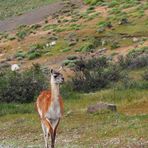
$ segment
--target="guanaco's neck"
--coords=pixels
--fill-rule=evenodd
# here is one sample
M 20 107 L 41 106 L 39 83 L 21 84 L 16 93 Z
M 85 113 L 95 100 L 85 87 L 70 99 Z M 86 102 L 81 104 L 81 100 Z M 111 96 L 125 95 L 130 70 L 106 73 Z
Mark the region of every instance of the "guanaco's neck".
M 51 78 L 51 99 L 52 101 L 60 99 L 59 98 L 60 93 L 59 90 L 59 84 L 57 84 L 54 82 L 54 78 Z

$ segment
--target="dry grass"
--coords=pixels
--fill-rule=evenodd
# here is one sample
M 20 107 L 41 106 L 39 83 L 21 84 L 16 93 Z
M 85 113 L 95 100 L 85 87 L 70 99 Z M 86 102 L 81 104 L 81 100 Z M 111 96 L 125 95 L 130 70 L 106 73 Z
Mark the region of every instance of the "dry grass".
M 81 99 L 71 100 L 65 100 L 65 114 L 61 122 L 58 132 L 56 144 L 58 148 L 66 147 L 64 148 L 76 147 L 80 148 L 101 147 L 115 147 L 134 146 L 138 147 L 146 145 L 148 139 L 147 134 L 148 110 L 147 111 L 148 100 L 147 99 L 148 95 L 147 91 L 139 91 L 135 90 L 119 91 L 115 92 L 115 94 L 113 90 L 105 90 L 99 92 L 81 95 Z M 1 144 L 7 145 L 11 145 L 11 147 L 37 147 L 41 148 L 44 144 L 43 139 L 42 130 L 41 132 L 40 122 L 36 113 L 28 113 L 30 114 L 23 113 L 5 115 L 0 117 L 0 132 L 4 134 L 0 135 Z M 103 100 L 106 102 L 110 102 L 118 104 L 118 113 L 105 112 L 93 114 L 86 113 L 87 106 Z M 27 111 L 31 111 L 30 106 Z M 32 110 L 34 109 L 32 105 Z

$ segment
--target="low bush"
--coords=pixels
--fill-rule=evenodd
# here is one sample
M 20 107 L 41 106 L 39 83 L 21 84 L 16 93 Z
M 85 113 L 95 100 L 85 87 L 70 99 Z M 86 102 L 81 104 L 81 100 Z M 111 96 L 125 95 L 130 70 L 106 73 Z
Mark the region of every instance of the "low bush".
M 41 53 L 37 51 L 33 51 L 35 52 L 28 53 L 27 56 L 28 59 L 31 60 L 35 59 L 41 56 Z
M 142 47 L 144 48 L 136 49 L 135 49 L 128 53 L 127 56 L 123 57 L 124 56 L 120 56 L 118 61 L 119 61 L 120 66 L 123 68 L 127 68 L 134 69 L 138 68 L 147 67 L 148 65 L 148 48 L 146 47 Z
M 115 65 L 108 62 L 107 58 L 103 57 L 98 57 L 100 58 L 94 58 L 86 61 L 82 59 L 80 60 L 78 61 L 80 62 L 75 63 L 75 70 L 76 74 L 69 83 L 74 91 L 87 92 L 94 91 L 98 89 L 101 89 L 106 87 L 112 82 L 116 82 L 120 79 L 121 79 L 121 71 L 119 67 Z
M 25 58 L 26 57 L 26 53 L 22 51 L 18 51 L 15 56 L 17 59 L 18 57 Z
M 18 40 L 22 40 L 27 36 L 33 32 L 31 27 L 30 27 L 26 25 L 22 25 L 18 27 L 17 30 L 18 30 L 16 34 L 16 35 L 18 38 Z
M 82 52 L 93 52 L 100 44 L 101 46 L 101 39 L 99 39 L 94 37 L 90 37 L 85 40 L 87 40 L 80 48 L 75 50 L 75 51 Z
M 69 60 L 74 60 L 78 58 L 79 57 L 75 55 L 71 55 L 66 58 Z
M 92 52 L 94 49 L 94 47 L 92 43 L 86 43 L 80 47 L 79 51 L 84 52 Z
M 104 2 L 104 0 L 85 0 L 83 1 L 87 4 L 95 5 L 100 2 Z
M 24 31 L 21 31 L 17 32 L 16 36 L 17 36 L 19 40 L 23 40 L 27 35 L 27 32 L 23 30 Z
M 115 43 L 114 41 L 111 45 L 111 49 L 115 49 L 120 47 L 119 43 L 115 41 Z
M 148 81 L 148 69 L 146 69 L 143 74 L 142 76 L 144 80 Z
M 131 57 L 130 62 L 128 66 L 128 67 L 133 69 L 134 68 L 141 68 L 147 66 L 148 66 L 148 55 L 142 55 L 140 56 L 136 57 L 138 58 L 132 58 Z
M 113 7 L 119 4 L 116 0 L 111 1 L 108 5 L 108 7 Z
M 48 51 L 44 50 L 43 52 L 43 50 L 45 45 L 43 44 L 35 44 L 33 45 L 32 45 L 26 55 L 26 57 L 30 60 L 34 60 L 32 59 L 39 58 L 42 54 L 44 52 L 45 53 L 49 51 L 47 50 Z
M 35 64 L 32 68 L 24 72 L 20 72 L 22 73 L 8 71 L 8 70 L 1 72 L 0 79 L 0 102 L 4 102 L 11 103 L 9 102 L 25 103 L 32 102 L 37 95 L 39 94 L 39 92 L 47 87 L 46 81 L 47 83 L 47 81 L 40 68 L 40 66 L 36 65 Z

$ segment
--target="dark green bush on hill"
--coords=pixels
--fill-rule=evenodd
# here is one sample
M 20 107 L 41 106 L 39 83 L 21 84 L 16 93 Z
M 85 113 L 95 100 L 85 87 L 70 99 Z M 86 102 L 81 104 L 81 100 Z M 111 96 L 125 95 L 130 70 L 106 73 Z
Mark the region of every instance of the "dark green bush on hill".
M 37 95 L 39 94 L 41 90 L 45 89 L 47 86 L 46 81 L 47 83 L 47 81 L 40 68 L 38 65 L 36 65 L 31 68 L 31 69 L 21 73 L 8 71 L 8 70 L 1 72 L 0 77 L 0 102 L 8 102 L 8 103 L 12 102 L 25 103 L 32 102 Z
M 148 81 L 148 67 L 144 72 L 144 74 L 142 76 L 144 80 Z
M 87 4 L 95 5 L 100 2 L 104 2 L 104 0 L 85 0 L 83 1 Z
M 118 65 L 116 65 L 109 63 L 106 57 L 100 57 L 98 58 L 94 58 L 87 60 L 86 61 L 82 59 L 77 63 L 76 64 L 75 68 L 76 76 L 72 78 L 71 82 L 69 82 L 74 91 L 88 92 L 98 90 L 96 89 L 101 89 L 106 87 L 112 82 L 116 82 L 121 79 L 122 75 L 121 74 L 120 66 L 119 68 Z
M 128 55 L 124 57 L 122 56 L 119 57 L 119 63 L 122 68 L 137 69 L 137 68 L 148 67 L 148 47 L 145 47 L 141 48 L 135 49 L 128 53 Z

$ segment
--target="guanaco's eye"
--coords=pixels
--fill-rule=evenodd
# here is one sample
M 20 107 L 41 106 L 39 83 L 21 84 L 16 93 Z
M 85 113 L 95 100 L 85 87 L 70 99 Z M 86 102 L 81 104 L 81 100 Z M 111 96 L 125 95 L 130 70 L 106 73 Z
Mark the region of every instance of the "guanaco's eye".
M 57 78 L 58 75 L 54 75 L 54 78 Z

